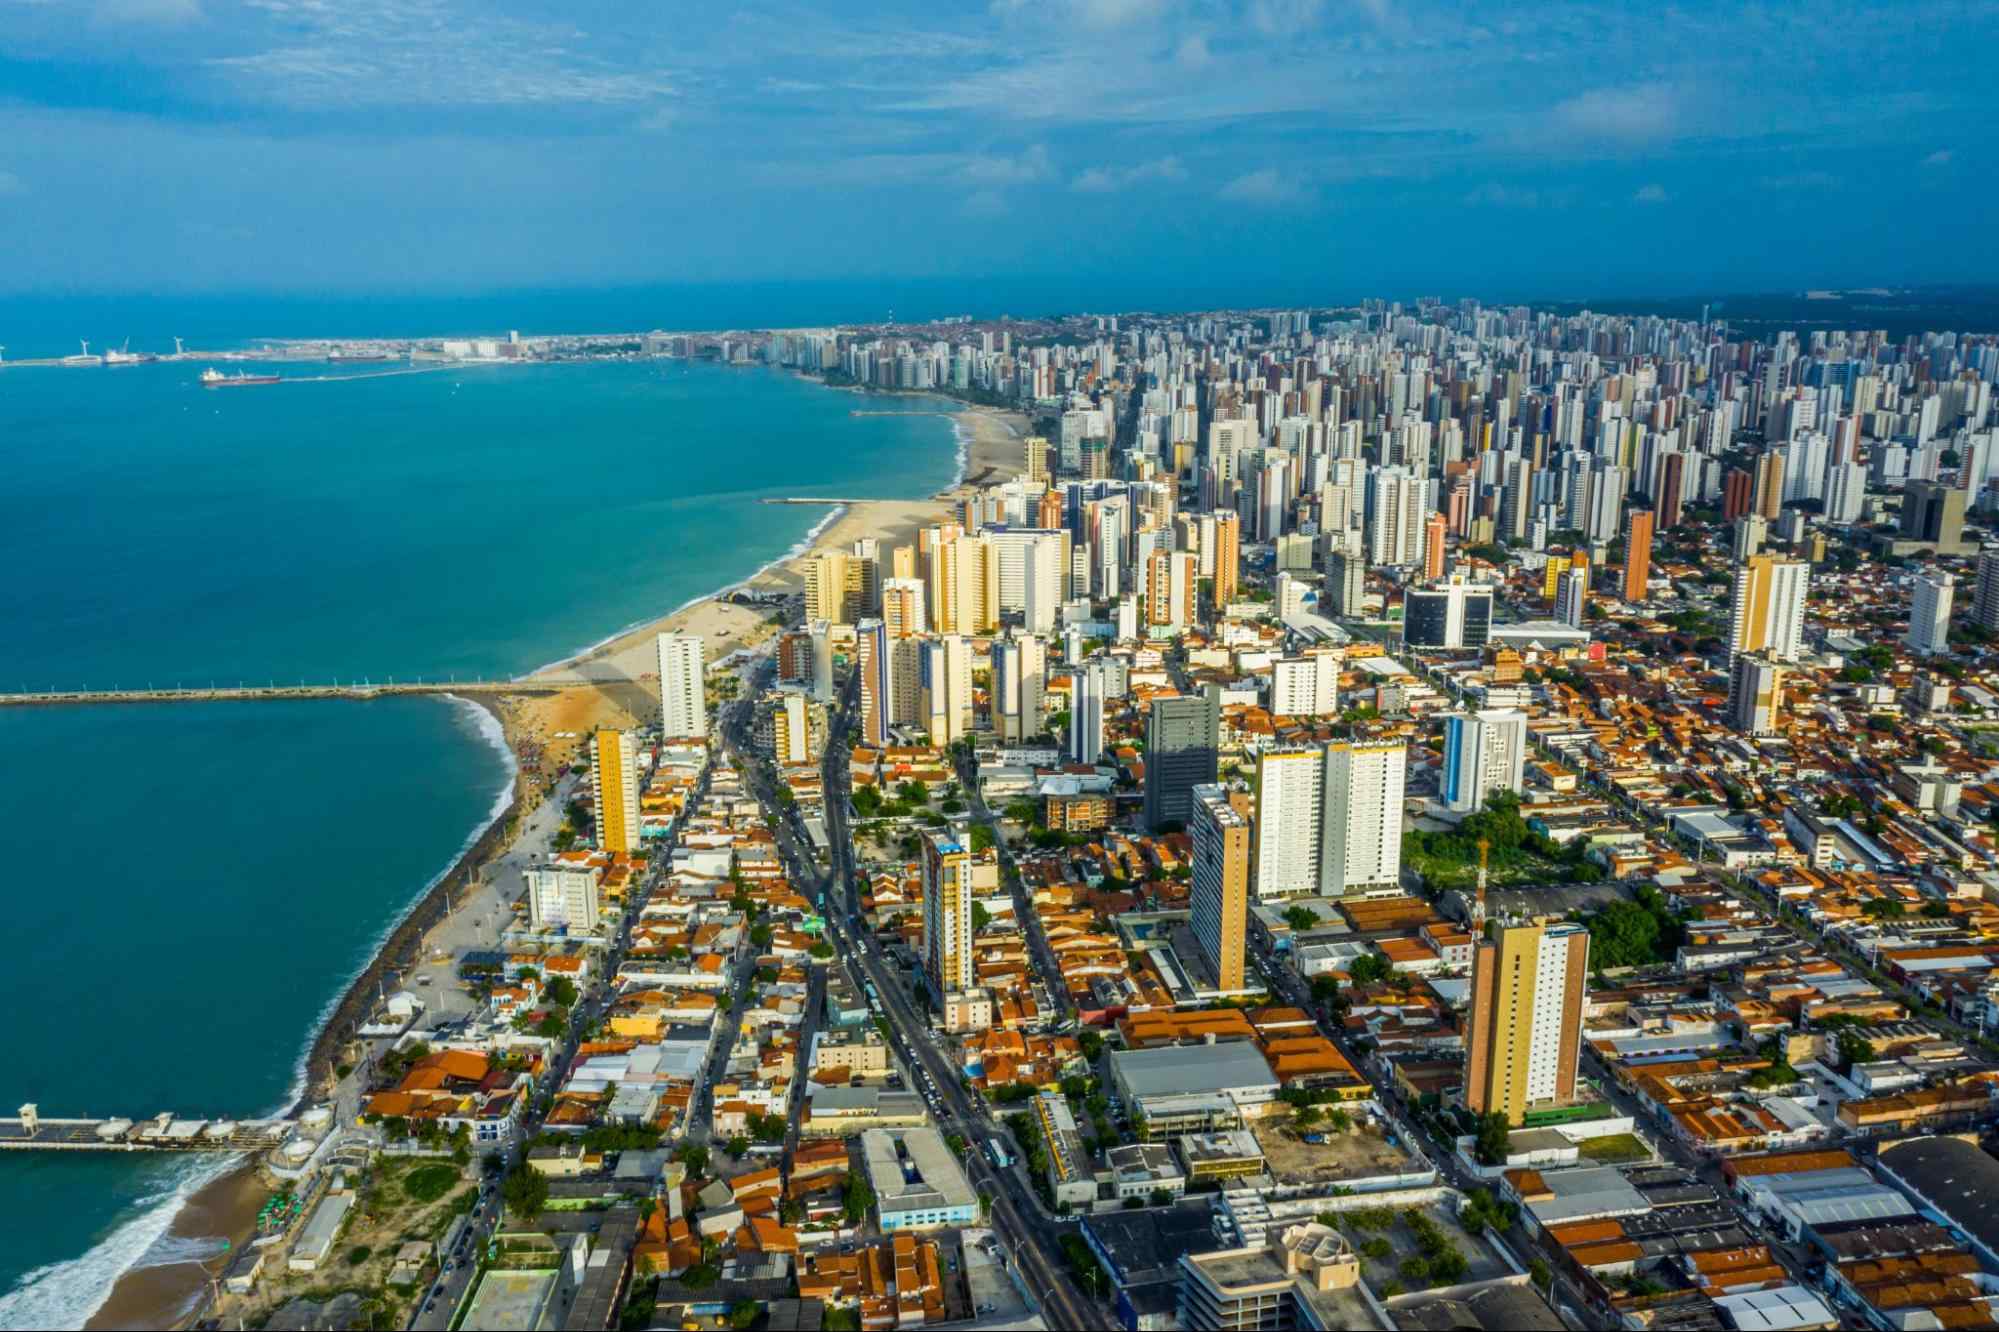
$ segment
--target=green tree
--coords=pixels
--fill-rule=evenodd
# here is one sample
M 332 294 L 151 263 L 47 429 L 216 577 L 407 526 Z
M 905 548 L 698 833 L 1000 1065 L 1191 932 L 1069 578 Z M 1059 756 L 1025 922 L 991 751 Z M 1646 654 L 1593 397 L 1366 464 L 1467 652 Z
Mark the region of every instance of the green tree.
M 743 1299 L 735 1302 L 730 1308 L 728 1317 L 733 1327 L 746 1329 L 754 1325 L 760 1314 L 762 1306 L 754 1300 Z
M 690 1290 L 699 1290 L 712 1286 L 719 1280 L 720 1272 L 714 1264 L 705 1261 L 689 1267 L 680 1277 L 681 1284 Z
M 1476 1157 L 1481 1164 L 1488 1166 L 1499 1166 L 1505 1162 L 1509 1153 L 1510 1135 L 1510 1125 L 1507 1115 L 1502 1111 L 1492 1111 L 1480 1117 L 1476 1131 L 1474 1149 Z
M 1385 958 L 1376 953 L 1367 953 L 1355 958 L 1349 965 L 1347 971 L 1354 984 L 1363 987 L 1372 985 L 1382 980 L 1389 974 L 1390 968 Z
M 971 907 L 972 920 L 975 933 L 982 932 L 991 926 L 993 918 L 991 912 L 981 903 L 974 901 Z
M 554 1004 L 563 1008 L 569 1008 L 576 1002 L 577 994 L 576 986 L 568 978 L 559 976 L 549 980 L 544 989 L 545 996 Z
M 993 848 L 995 844 L 994 834 L 990 826 L 982 822 L 976 822 L 971 825 L 970 836 L 970 844 L 973 854 L 979 854 Z
M 849 1222 L 856 1224 L 863 1220 L 876 1201 L 874 1192 L 862 1173 L 857 1171 L 848 1174 L 843 1201 L 844 1215 Z
M 1313 929 L 1318 923 L 1317 914 L 1310 909 L 1301 905 L 1295 905 L 1284 910 L 1283 918 L 1291 930 L 1301 933 Z
M 750 1144 L 749 1140 L 745 1135 L 738 1134 L 730 1137 L 724 1144 L 724 1150 L 732 1157 L 740 1159 L 748 1152 Z
M 509 1172 L 502 1186 L 502 1198 L 508 1210 L 526 1220 L 532 1221 L 544 1209 L 548 1196 L 548 1181 L 540 1170 L 531 1165 L 523 1163 Z
M 1093 1063 L 1101 1056 L 1104 1048 L 1103 1038 L 1095 1032 L 1086 1030 L 1078 1033 L 1077 1038 L 1083 1057 Z
M 694 1143 L 683 1143 L 675 1152 L 676 1158 L 686 1164 L 689 1176 L 700 1176 L 706 1173 L 709 1162 L 709 1153 L 707 1147 Z
M 568 1024 L 566 1011 L 557 1010 L 546 1013 L 534 1026 L 535 1035 L 552 1039 L 561 1037 L 566 1031 Z

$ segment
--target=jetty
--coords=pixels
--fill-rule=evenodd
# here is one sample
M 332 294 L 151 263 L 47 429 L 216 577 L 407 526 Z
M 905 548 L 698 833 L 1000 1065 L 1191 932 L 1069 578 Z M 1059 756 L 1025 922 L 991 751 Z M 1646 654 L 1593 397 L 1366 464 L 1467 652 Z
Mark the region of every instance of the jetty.
M 865 499 L 836 497 L 763 497 L 759 502 L 766 504 L 786 505 L 845 506 L 872 502 Z
M 193 687 L 63 690 L 0 692 L 0 707 L 69 706 L 113 704 L 314 700 L 330 699 L 363 700 L 400 696 L 553 694 L 574 687 L 574 683 L 554 680 L 465 681 L 378 681 Z
M 298 1123 L 293 1119 L 206 1119 L 161 1112 L 149 1118 L 44 1118 L 34 1104 L 23 1105 L 16 1117 L 0 1118 L 0 1149 L 43 1151 L 104 1151 L 235 1152 L 265 1150 L 282 1144 Z

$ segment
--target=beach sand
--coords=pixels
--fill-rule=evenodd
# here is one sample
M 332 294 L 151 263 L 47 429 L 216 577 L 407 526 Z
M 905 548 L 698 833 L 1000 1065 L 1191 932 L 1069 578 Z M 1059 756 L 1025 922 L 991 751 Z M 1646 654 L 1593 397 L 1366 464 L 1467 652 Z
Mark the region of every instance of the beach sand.
M 583 736 L 598 726 L 627 727 L 654 720 L 658 716 L 656 637 L 661 632 L 683 632 L 703 637 L 706 659 L 711 667 L 737 650 L 763 647 L 777 632 L 773 608 L 742 605 L 724 600 L 717 594 L 634 628 L 586 652 L 535 672 L 534 680 L 573 682 L 579 687 L 553 695 L 509 699 L 504 712 L 510 740 L 518 752 L 523 741 L 545 746 L 550 767 L 576 759 Z M 810 548 L 760 571 L 740 586 L 757 591 L 797 592 L 803 585 L 803 565 L 817 551 L 846 549 L 865 537 L 879 540 L 885 561 L 895 547 L 915 544 L 917 529 L 953 518 L 956 507 L 952 499 L 970 485 L 996 484 L 1021 472 L 1028 423 L 1020 413 L 970 407 L 956 416 L 965 436 L 962 482 L 924 500 L 868 500 L 848 505 L 816 536 Z
M 255 1233 L 257 1214 L 273 1189 L 261 1179 L 256 1164 L 244 1161 L 193 1193 L 177 1212 L 167 1232 L 170 1237 L 194 1240 L 228 1239 L 230 1248 L 200 1265 L 189 1263 L 132 1269 L 121 1275 L 103 1307 L 84 1325 L 91 1329 L 167 1329 L 181 1324 L 207 1289 L 210 1274 L 218 1275 Z
M 541 746 L 545 774 L 578 757 L 583 736 L 597 726 L 632 727 L 658 718 L 656 635 L 676 630 L 701 635 L 710 665 L 739 649 L 762 646 L 778 631 L 770 621 L 774 610 L 720 600 L 718 593 L 630 630 L 583 653 L 536 671 L 531 679 L 575 684 L 555 694 L 505 696 L 494 705 L 514 753 Z M 917 529 L 955 517 L 956 499 L 968 486 L 996 484 L 1021 472 L 1029 422 L 1018 412 L 969 407 L 956 416 L 965 434 L 962 482 L 923 500 L 868 500 L 849 505 L 816 536 L 811 548 L 759 572 L 740 586 L 758 590 L 794 592 L 803 586 L 803 562 L 820 549 L 843 549 L 866 536 L 878 539 L 884 553 L 915 542 Z M 121 1275 L 102 1309 L 85 1325 L 90 1328 L 168 1328 L 178 1326 L 208 1283 L 202 1267 L 184 1263 L 173 1267 L 136 1268 Z M 257 1212 L 272 1189 L 248 1161 L 195 1192 L 177 1214 L 168 1233 L 177 1237 L 230 1239 L 232 1253 L 254 1233 Z M 228 1260 L 226 1255 L 210 1260 L 206 1271 L 219 1272 Z

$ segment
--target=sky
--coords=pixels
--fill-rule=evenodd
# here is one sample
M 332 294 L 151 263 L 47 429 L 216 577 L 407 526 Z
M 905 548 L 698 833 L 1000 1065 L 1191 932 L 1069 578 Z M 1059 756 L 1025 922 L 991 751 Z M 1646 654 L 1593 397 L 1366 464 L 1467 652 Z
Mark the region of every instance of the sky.
M 0 293 L 443 292 L 649 284 L 905 279 L 1026 281 L 1086 291 L 1191 283 L 1273 301 L 1423 295 L 1561 299 L 1993 279 L 1996 97 L 1987 58 L 1999 34 L 1999 5 L 1951 0 L 1793 5 L 1440 4 L 1385 0 L 998 0 L 980 3 L 713 4 L 416 0 L 0 0 Z

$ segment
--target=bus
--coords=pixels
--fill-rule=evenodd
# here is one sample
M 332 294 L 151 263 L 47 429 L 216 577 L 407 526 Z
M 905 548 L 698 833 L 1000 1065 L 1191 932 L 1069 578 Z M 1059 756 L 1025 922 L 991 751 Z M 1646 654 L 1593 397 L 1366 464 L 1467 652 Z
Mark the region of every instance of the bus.
M 989 1157 L 997 1169 L 1004 1170 L 1010 1166 L 1011 1159 L 999 1137 L 995 1137 L 989 1141 L 987 1149 Z

